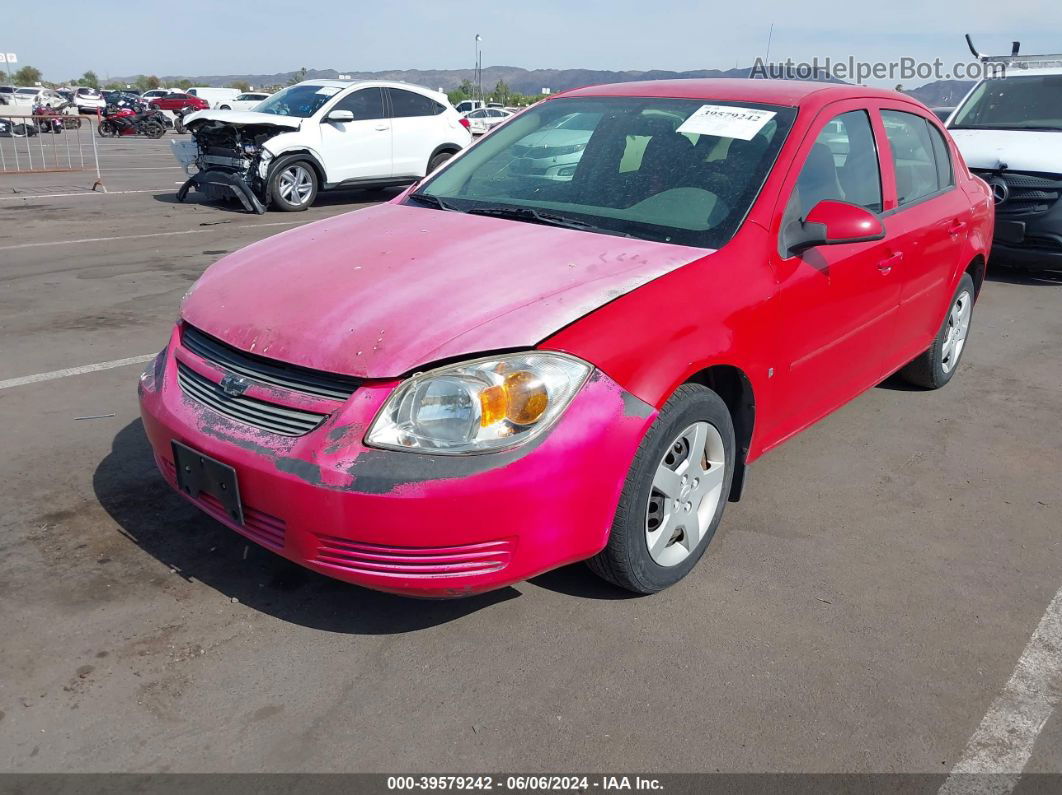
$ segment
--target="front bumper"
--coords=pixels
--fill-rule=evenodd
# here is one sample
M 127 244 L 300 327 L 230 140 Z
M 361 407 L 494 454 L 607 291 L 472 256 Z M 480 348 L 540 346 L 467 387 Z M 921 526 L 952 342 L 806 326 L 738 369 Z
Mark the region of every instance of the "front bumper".
M 596 554 L 606 542 L 622 486 L 637 447 L 657 412 L 596 370 L 556 425 L 541 437 L 513 451 L 470 456 L 435 456 L 366 448 L 362 442 L 365 432 L 397 381 L 364 383 L 317 428 L 299 438 L 271 434 L 222 415 L 184 394 L 177 382 L 177 360 L 202 367 L 180 344 L 176 331 L 161 361 L 141 378 L 140 399 L 144 426 L 162 474 L 172 487 L 177 485 L 171 443 L 176 440 L 236 469 L 245 523 L 232 522 L 209 495 L 193 500 L 200 508 L 235 531 L 293 561 L 328 576 L 379 590 L 424 597 L 462 596 L 502 587 Z

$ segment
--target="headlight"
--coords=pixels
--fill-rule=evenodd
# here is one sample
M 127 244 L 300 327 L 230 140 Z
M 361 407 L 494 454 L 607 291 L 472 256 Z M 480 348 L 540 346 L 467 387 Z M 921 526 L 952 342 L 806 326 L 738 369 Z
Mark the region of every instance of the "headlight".
M 574 357 L 556 353 L 528 352 L 479 359 L 415 375 L 400 385 L 384 405 L 366 436 L 366 444 L 383 448 L 440 454 L 473 454 L 518 446 L 541 434 L 553 424 L 576 394 L 592 370 L 590 365 Z

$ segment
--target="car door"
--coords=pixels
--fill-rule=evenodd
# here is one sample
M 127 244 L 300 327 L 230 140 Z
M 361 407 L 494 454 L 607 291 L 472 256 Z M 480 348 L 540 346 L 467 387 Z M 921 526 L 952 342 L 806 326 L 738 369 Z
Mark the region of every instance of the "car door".
M 420 93 L 396 88 L 385 88 L 389 101 L 393 127 L 394 172 L 397 177 L 421 177 L 426 174 L 428 163 L 436 147 L 445 142 L 440 135 L 440 115 L 445 109 L 443 105 Z
M 894 267 L 896 252 L 891 239 L 820 246 L 795 252 L 787 241 L 814 206 L 824 200 L 847 201 L 880 215 L 884 207 L 880 161 L 869 109 L 863 101 L 851 100 L 830 105 L 819 114 L 804 140 L 780 194 L 773 231 L 778 247 L 771 253 L 779 287 L 780 338 L 775 387 L 781 400 L 776 433 L 781 439 L 810 424 L 885 376 L 884 365 L 894 342 L 900 282 Z
M 349 93 L 327 110 L 320 122 L 321 152 L 329 184 L 353 180 L 387 179 L 393 175 L 392 154 L 393 138 L 391 121 L 387 117 L 382 90 L 378 87 L 367 87 Z M 352 121 L 329 121 L 327 115 L 334 111 L 350 111 L 354 117 Z
M 938 330 L 950 295 L 948 283 L 959 262 L 971 222 L 969 201 L 956 184 L 950 143 L 935 121 L 902 103 L 881 102 L 880 106 L 880 132 L 887 144 L 883 153 L 886 192 L 893 200 L 883 219 L 904 259 L 897 266 L 900 283 L 896 346 L 889 364 L 894 369 L 904 364 L 927 347 Z

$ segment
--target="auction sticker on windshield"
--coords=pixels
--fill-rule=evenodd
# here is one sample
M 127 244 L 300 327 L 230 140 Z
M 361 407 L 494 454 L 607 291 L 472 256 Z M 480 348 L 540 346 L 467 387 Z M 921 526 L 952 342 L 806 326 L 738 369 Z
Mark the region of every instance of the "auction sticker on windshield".
M 775 116 L 777 112 L 742 107 L 711 105 L 703 105 L 677 128 L 677 133 L 700 134 L 744 140 L 750 140 Z
M 329 96 L 333 96 L 339 92 L 341 88 L 329 86 L 325 86 L 317 90 L 315 93 L 319 95 Z

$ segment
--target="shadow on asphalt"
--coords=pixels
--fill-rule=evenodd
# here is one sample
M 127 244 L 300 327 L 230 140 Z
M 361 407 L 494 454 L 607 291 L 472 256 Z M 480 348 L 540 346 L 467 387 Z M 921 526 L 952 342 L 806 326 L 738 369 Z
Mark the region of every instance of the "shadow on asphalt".
M 361 205 L 389 201 L 405 188 L 385 188 L 375 190 L 361 189 L 339 190 L 320 192 L 313 203 L 314 208 L 330 207 L 351 204 Z M 242 215 L 254 215 L 245 210 L 240 202 L 234 197 L 230 200 L 208 201 L 194 191 L 189 191 L 183 204 L 198 204 Z M 158 202 L 168 204 L 182 204 L 176 199 L 176 189 L 172 192 L 152 194 L 151 198 Z M 286 215 L 277 210 L 276 215 Z
M 993 268 L 990 264 L 986 277 L 986 281 L 1005 283 L 1019 285 L 1062 285 L 1062 271 L 1028 271 L 1009 269 L 999 266 Z
M 93 475 L 94 490 L 99 503 L 118 524 L 124 534 L 139 547 L 189 581 L 197 580 L 246 606 L 287 622 L 316 629 L 352 634 L 392 634 L 410 632 L 444 624 L 519 595 L 512 587 L 473 597 L 451 600 L 418 600 L 376 592 L 319 575 L 271 553 L 206 516 L 172 490 L 158 472 L 139 419 L 123 428 L 114 438 L 110 454 L 100 462 Z

